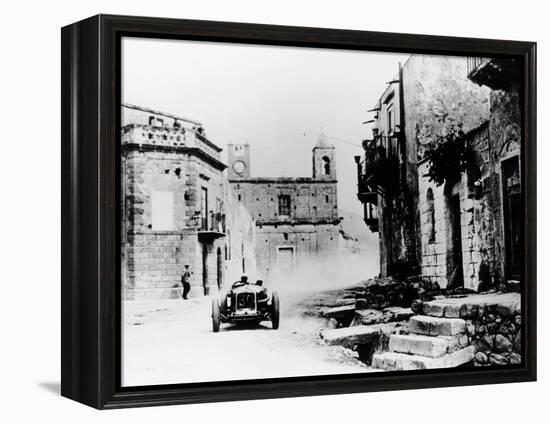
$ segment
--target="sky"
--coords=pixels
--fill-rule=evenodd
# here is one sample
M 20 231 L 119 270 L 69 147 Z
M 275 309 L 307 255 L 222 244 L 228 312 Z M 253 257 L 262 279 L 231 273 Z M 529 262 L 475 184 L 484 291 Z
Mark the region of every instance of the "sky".
M 154 39 L 124 38 L 122 46 L 122 101 L 201 121 L 209 139 L 225 150 L 228 143 L 249 143 L 251 151 L 251 172 L 253 177 L 310 177 L 312 173 L 311 152 L 320 134 L 324 133 L 335 147 L 338 184 L 339 209 L 362 216 L 362 207 L 356 196 L 356 172 L 354 156 L 362 153 L 361 140 L 371 137 L 369 126 L 361 123 L 373 117 L 367 111 L 374 106 L 389 81 L 397 74 L 399 62 L 404 63 L 408 55 L 337 50 Z

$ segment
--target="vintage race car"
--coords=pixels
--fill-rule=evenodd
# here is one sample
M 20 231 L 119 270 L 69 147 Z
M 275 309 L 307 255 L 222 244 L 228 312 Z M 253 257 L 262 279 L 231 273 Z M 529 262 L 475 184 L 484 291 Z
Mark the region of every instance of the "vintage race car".
M 259 323 L 265 320 L 271 320 L 273 330 L 279 328 L 279 298 L 277 292 L 274 291 L 270 294 L 261 281 L 254 284 L 250 283 L 245 278 L 234 283 L 229 291 L 223 294 L 220 299 L 215 296 L 212 300 L 212 323 L 214 332 L 218 332 L 220 328 L 221 323 Z

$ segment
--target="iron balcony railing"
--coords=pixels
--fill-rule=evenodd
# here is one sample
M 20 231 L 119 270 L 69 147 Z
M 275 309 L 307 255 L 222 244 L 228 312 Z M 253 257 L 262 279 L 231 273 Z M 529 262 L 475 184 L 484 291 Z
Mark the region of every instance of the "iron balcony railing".
M 226 232 L 226 223 L 225 214 L 221 213 L 215 213 L 212 211 L 209 213 L 205 215 L 207 216 L 202 216 L 200 222 L 200 230 L 203 231 L 215 232 L 224 233 Z
M 469 76 L 473 74 L 477 69 L 486 63 L 488 59 L 487 58 L 477 57 L 467 57 L 467 75 Z
M 398 187 L 400 178 L 400 167 L 404 162 L 403 154 L 402 139 L 399 134 L 389 136 L 377 136 L 370 140 L 363 140 L 363 146 L 365 153 L 364 162 L 358 162 L 358 194 L 362 202 L 366 202 L 375 203 L 366 195 L 369 193 L 378 193 L 384 196 L 393 191 Z

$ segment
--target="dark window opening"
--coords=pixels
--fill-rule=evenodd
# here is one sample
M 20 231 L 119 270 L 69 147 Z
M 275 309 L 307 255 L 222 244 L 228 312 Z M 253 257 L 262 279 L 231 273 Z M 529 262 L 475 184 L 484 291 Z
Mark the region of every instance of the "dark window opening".
M 323 169 L 324 175 L 330 175 L 330 159 L 326 156 L 325 156 L 322 158 L 323 162 Z
M 289 195 L 281 195 L 279 196 L 279 200 L 278 211 L 280 216 L 290 216 L 291 204 Z
M 428 223 L 428 243 L 435 243 L 435 215 L 434 196 L 433 191 L 430 187 L 427 192 L 426 199 L 427 203 Z
M 283 234 L 285 242 L 287 239 L 288 241 L 288 233 L 285 233 Z
M 388 135 L 394 128 L 394 116 L 393 107 L 394 106 L 390 105 L 387 110 L 387 129 Z

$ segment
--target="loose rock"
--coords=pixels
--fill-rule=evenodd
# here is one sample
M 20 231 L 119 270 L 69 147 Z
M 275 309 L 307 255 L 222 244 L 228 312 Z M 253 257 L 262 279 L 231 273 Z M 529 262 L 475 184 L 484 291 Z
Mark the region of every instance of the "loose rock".
M 489 356 L 489 361 L 492 365 L 496 365 L 498 366 L 503 365 L 507 365 L 508 363 L 505 357 L 502 355 L 494 353 L 491 353 Z
M 481 364 L 486 364 L 488 361 L 489 360 L 487 355 L 483 352 L 477 352 L 475 356 L 475 361 Z
M 496 351 L 500 353 L 507 352 L 511 351 L 513 348 L 513 344 L 504 336 L 500 334 L 497 334 L 495 338 L 494 346 Z

